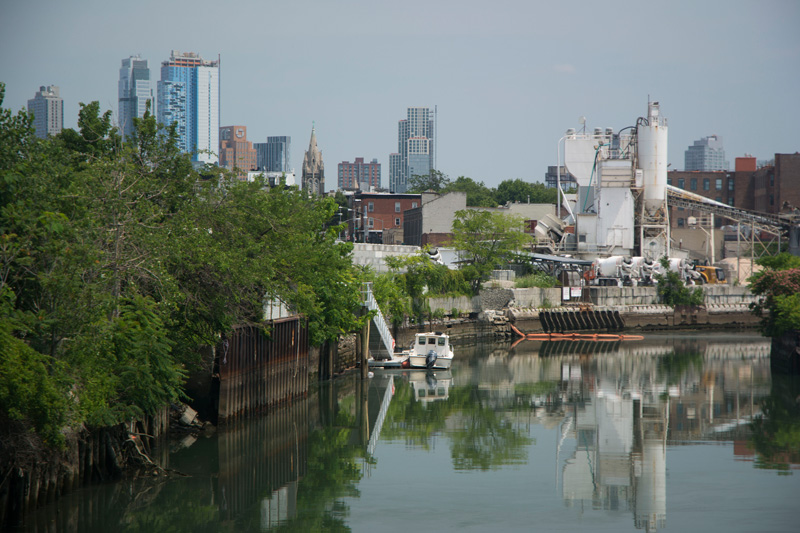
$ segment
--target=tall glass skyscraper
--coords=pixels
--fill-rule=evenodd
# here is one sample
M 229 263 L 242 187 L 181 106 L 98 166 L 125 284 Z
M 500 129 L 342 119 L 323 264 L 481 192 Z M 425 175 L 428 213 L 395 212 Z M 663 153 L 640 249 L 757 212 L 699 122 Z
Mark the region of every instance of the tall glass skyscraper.
M 151 113 L 155 115 L 156 111 L 154 104 L 154 94 L 150 78 L 150 72 L 147 60 L 143 60 L 138 56 L 132 56 L 122 60 L 118 85 L 118 115 L 119 125 L 122 135 L 126 138 L 133 134 L 133 118 L 142 118 L 146 110 L 147 102 L 151 101 Z
M 729 163 L 726 159 L 721 137 L 716 135 L 712 135 L 696 141 L 685 151 L 685 160 L 684 171 L 727 171 L 729 167 Z
M 34 98 L 28 100 L 28 111 L 33 114 L 35 133 L 39 138 L 45 138 L 49 135 L 57 135 L 63 130 L 63 101 L 60 95 L 59 86 L 40 86 L 40 90 L 36 92 Z
M 292 172 L 290 160 L 291 140 L 291 136 L 269 136 L 266 143 L 255 143 L 253 145 L 257 152 L 257 165 L 259 169 L 271 172 Z
M 180 148 L 184 151 L 192 153 L 192 161 L 203 163 L 217 163 L 219 147 L 219 61 L 207 61 L 194 52 L 184 53 L 173 50 L 169 61 L 162 62 L 161 71 L 161 80 L 158 84 L 158 121 L 166 125 L 177 124 Z
M 410 178 L 416 175 L 424 176 L 429 174 L 434 168 L 434 123 L 433 114 L 429 108 L 416 107 L 407 109 L 407 118 L 398 122 L 398 153 L 390 154 L 390 164 L 389 187 L 392 192 L 403 193 L 407 191 Z

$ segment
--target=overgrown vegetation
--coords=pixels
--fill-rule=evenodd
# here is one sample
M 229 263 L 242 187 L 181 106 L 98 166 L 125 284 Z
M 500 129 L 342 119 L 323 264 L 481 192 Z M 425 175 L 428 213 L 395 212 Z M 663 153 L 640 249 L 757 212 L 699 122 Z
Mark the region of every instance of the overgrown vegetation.
M 553 276 L 540 272 L 535 272 L 515 279 L 515 287 L 520 288 L 551 288 L 559 286 L 558 280 Z
M 760 328 L 763 334 L 773 337 L 778 337 L 789 331 L 800 331 L 800 258 L 784 252 L 776 256 L 760 258 L 755 262 L 765 268 L 749 278 L 752 293 L 761 297 L 757 303 L 751 305 L 752 312 L 761 318 Z
M 460 269 L 465 279 L 470 285 L 474 294 L 477 294 L 482 283 L 488 279 L 492 271 L 498 268 L 505 268 L 516 256 L 519 251 L 528 248 L 533 242 L 533 237 L 523 231 L 524 222 L 522 217 L 488 211 L 467 209 L 458 211 L 452 227 L 453 233 L 451 245 L 458 251 L 460 260 Z
M 188 156 L 178 151 L 175 130 L 158 125 L 150 112 L 136 122 L 136 134 L 124 143 L 112 125 L 110 111 L 101 115 L 97 102 L 81 106 L 77 131 L 68 129 L 57 137 L 41 140 L 33 136 L 32 119 L 24 110 L 16 114 L 2 107 L 4 86 L 0 84 L 0 415 L 24 423 L 52 444 L 60 443 L 64 425 L 107 425 L 129 420 L 181 398 L 185 373 L 194 366 L 198 345 L 212 344 L 235 325 L 261 324 L 265 300 L 280 299 L 308 317 L 311 342 L 317 344 L 358 328 L 360 273 L 352 266 L 351 245 L 337 243 L 336 204 L 333 199 L 314 199 L 295 188 L 268 188 L 266 182 L 243 182 L 215 167 L 195 171 Z
M 426 250 L 422 250 L 420 253 L 405 257 L 386 257 L 386 263 L 391 271 L 374 277 L 373 291 L 382 311 L 387 315 L 390 322 L 395 328 L 399 327 L 407 317 L 412 317 L 421 322 L 426 316 L 430 319 L 433 315 L 427 301 L 430 296 L 459 296 L 471 294 L 471 289 L 462 272 L 434 262 Z
M 678 305 L 689 306 L 697 306 L 702 305 L 704 298 L 704 294 L 702 288 L 697 288 L 693 289 L 686 286 L 677 272 L 670 271 L 668 258 L 663 257 L 660 262 L 665 274 L 656 274 L 655 277 L 657 281 L 657 296 L 660 302 L 673 307 Z
M 540 203 L 555 204 L 557 200 L 557 189 L 547 188 L 543 183 L 532 183 L 520 179 L 510 180 L 505 180 L 499 184 L 497 188 L 488 188 L 484 183 L 465 176 L 460 176 L 454 181 L 440 171 L 434 170 L 428 175 L 423 176 L 415 175 L 410 178 L 408 193 L 419 193 L 430 191 L 445 194 L 452 192 L 464 192 L 467 196 L 467 207 L 495 207 L 509 203 Z

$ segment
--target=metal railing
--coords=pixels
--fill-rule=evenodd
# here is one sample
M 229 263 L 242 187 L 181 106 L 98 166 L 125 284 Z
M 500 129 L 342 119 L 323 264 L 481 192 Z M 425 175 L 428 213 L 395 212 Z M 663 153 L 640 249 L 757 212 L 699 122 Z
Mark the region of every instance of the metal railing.
M 395 342 L 388 326 L 371 290 L 371 282 L 366 282 L 362 284 L 362 300 L 364 305 L 370 310 L 375 312 L 373 320 L 381 336 L 383 343 L 386 348 L 389 355 L 393 355 Z

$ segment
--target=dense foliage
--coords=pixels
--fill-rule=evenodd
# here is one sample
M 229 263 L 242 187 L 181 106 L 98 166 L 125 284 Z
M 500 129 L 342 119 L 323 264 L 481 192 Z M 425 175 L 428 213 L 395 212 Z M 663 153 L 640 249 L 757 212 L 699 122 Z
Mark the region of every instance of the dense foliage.
M 524 223 L 522 217 L 488 211 L 467 209 L 456 212 L 456 217 L 453 223 L 453 237 L 450 245 L 458 250 L 460 261 L 460 270 L 476 295 L 483 281 L 487 280 L 492 270 L 505 267 L 519 252 L 532 244 L 534 238 L 523 231 Z
M 407 316 L 413 316 L 420 320 L 431 311 L 427 303 L 427 297 L 436 296 L 454 296 L 471 294 L 470 287 L 459 270 L 451 270 L 447 266 L 435 263 L 427 251 L 424 250 L 417 254 L 405 257 L 387 257 L 386 262 L 390 272 L 375 276 L 373 286 L 376 299 L 393 326 L 398 327 Z
M 520 277 L 515 280 L 515 288 L 552 288 L 560 285 L 558 281 L 554 276 L 541 272 L 533 272 L 533 273 Z
M 657 296 L 660 302 L 674 307 L 678 305 L 691 306 L 697 306 L 702 304 L 704 299 L 704 294 L 701 288 L 692 289 L 686 286 L 678 273 L 670 270 L 668 259 L 665 257 L 661 259 L 661 265 L 665 274 L 656 274 L 655 278 L 657 282 Z
M 308 317 L 312 343 L 317 344 L 359 327 L 358 318 L 360 273 L 351 265 L 351 245 L 335 242 L 339 227 L 331 224 L 338 207 L 333 199 L 312 199 L 296 188 L 268 188 L 264 182 L 241 182 L 218 168 L 194 169 L 188 155 L 178 152 L 175 130 L 158 125 L 150 113 L 136 123 L 136 133 L 124 143 L 112 125 L 110 111 L 101 115 L 97 102 L 81 106 L 77 131 L 68 129 L 55 138 L 40 140 L 33 135 L 30 116 L 1 108 L 4 88 L 0 83 L 0 363 L 0 415 L 25 422 L 51 442 L 58 442 L 64 424 L 112 424 L 145 414 L 181 397 L 184 377 L 195 361 L 198 345 L 212 344 L 235 325 L 262 324 L 264 303 L 277 298 Z
M 761 297 L 757 303 L 751 305 L 752 311 L 761 318 L 760 328 L 765 335 L 769 336 L 778 337 L 789 331 L 800 331 L 800 258 L 796 257 L 784 252 L 776 256 L 761 258 L 756 262 L 765 268 L 750 278 L 750 286 L 753 293 Z
M 466 192 L 467 207 L 494 207 L 511 203 L 542 203 L 555 204 L 557 200 L 557 189 L 548 188 L 542 183 L 528 182 L 520 179 L 506 180 L 500 183 L 496 189 L 487 187 L 484 183 L 465 176 L 459 176 L 455 181 L 451 181 L 445 174 L 435 170 L 429 175 L 421 176 L 415 175 L 410 178 L 408 192 L 413 193 L 419 193 L 430 191 L 445 194 L 452 192 Z

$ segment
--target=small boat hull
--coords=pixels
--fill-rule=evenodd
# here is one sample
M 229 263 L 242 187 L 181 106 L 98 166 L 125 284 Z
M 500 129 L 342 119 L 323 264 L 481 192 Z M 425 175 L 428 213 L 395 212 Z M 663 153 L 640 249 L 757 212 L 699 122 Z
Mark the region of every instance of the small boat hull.
M 410 355 L 408 358 L 410 368 L 422 368 L 443 369 L 445 370 L 450 369 L 453 359 L 452 355 L 450 356 L 437 356 L 432 366 L 429 367 L 426 354 L 420 355 Z

